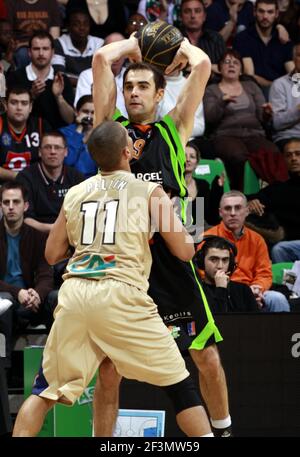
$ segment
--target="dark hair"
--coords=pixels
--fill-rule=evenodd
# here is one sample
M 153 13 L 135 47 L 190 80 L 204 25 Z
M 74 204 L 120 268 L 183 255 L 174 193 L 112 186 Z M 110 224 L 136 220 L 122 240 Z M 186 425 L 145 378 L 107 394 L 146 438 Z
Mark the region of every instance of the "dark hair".
M 298 137 L 292 137 L 288 139 L 285 143 L 282 148 L 283 152 L 285 152 L 285 147 L 289 144 L 293 142 L 295 142 L 300 143 L 300 137 L 296 138 Z
M 235 245 L 231 241 L 219 236 L 215 235 L 208 235 L 203 237 L 203 241 L 200 248 L 195 255 L 195 260 L 198 267 L 203 270 L 205 269 L 205 258 L 210 248 L 222 249 L 223 250 L 228 250 L 230 255 L 229 264 L 228 269 L 231 275 L 236 267 L 235 258 L 237 254 L 237 249 Z
M 44 30 L 36 30 L 38 31 L 34 31 L 29 40 L 29 47 L 31 50 L 33 38 L 34 39 L 36 38 L 41 39 L 49 39 L 51 46 L 52 49 L 54 49 L 54 39 L 50 33 L 48 31 Z
M 137 62 L 129 65 L 125 71 L 123 77 L 123 88 L 125 83 L 127 75 L 130 70 L 147 70 L 152 72 L 155 84 L 155 87 L 156 91 L 162 88 L 164 89 L 166 85 L 166 81 L 164 75 L 159 71 L 155 68 L 149 64 L 145 62 Z
M 76 104 L 76 110 L 79 111 L 84 104 L 87 103 L 93 103 L 93 96 L 91 95 L 83 95 L 83 96 L 79 98 Z
M 71 9 L 67 15 L 65 21 L 67 26 L 70 24 L 71 18 L 77 14 L 81 14 L 85 16 L 89 19 L 89 23 L 90 21 L 90 16 L 88 12 L 84 9 L 79 7 L 75 7 Z
M 8 87 L 6 94 L 6 100 L 8 101 L 10 95 L 13 94 L 20 95 L 18 94 L 23 94 L 25 93 L 29 95 L 29 99 L 31 103 L 32 101 L 32 96 L 31 91 L 27 88 L 23 86 L 19 85 L 15 85 L 17 86 L 12 86 Z
M 276 8 L 277 11 L 279 7 L 278 6 L 278 1 L 276 0 L 256 0 L 255 4 L 254 5 L 254 9 L 256 10 L 259 4 L 264 3 L 270 5 L 274 5 Z
M 111 121 L 105 121 L 96 127 L 92 132 L 88 140 L 87 146 L 92 157 L 103 171 L 109 171 L 115 170 L 120 162 L 122 150 L 127 146 L 127 134 L 126 130 L 119 122 Z
M 235 50 L 231 48 L 227 48 L 225 52 L 218 62 L 218 69 L 220 72 L 221 65 L 225 60 L 227 56 L 230 56 L 235 58 L 240 61 L 241 67 L 242 74 L 243 72 L 244 71 L 242 58 L 240 54 Z
M 51 130 L 53 131 L 44 132 L 41 137 L 40 144 L 41 146 L 45 137 L 49 137 L 50 136 L 58 138 L 61 138 L 63 141 L 64 147 L 67 147 L 67 144 L 66 139 L 63 133 L 57 130 Z
M 22 183 L 15 181 L 5 181 L 0 188 L 0 201 L 2 202 L 3 197 L 3 193 L 6 191 L 13 189 L 13 190 L 18 189 L 21 191 L 24 202 L 28 202 L 29 196 L 28 192 L 27 187 L 22 184 Z
M 201 154 L 199 149 L 197 145 L 191 140 L 192 141 L 188 141 L 188 144 L 187 142 L 186 147 L 189 147 L 194 149 L 196 153 L 197 161 L 198 163 L 201 157 Z
M 182 8 L 184 4 L 193 1 L 191 0 L 182 0 L 180 6 L 180 11 L 182 11 Z M 204 9 L 204 11 L 206 10 L 203 0 L 198 0 L 199 3 L 201 3 Z

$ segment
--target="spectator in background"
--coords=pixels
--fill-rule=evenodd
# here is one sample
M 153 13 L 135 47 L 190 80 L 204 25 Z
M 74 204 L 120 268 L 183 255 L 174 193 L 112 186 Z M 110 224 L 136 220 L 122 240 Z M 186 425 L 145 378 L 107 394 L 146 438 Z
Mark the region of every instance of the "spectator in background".
M 153 22 L 157 20 L 162 20 L 174 25 L 178 27 L 180 23 L 180 8 L 181 0 L 140 0 L 138 6 L 137 12 L 141 14 L 146 17 L 149 22 Z
M 295 0 L 278 0 L 278 4 L 279 14 L 278 20 L 279 24 L 283 25 L 287 31 L 292 41 L 295 42 L 299 41 L 300 37 L 300 7 L 299 3 Z
M 270 109 L 270 105 L 266 103 L 262 92 L 256 83 L 251 80 L 241 80 L 243 68 L 241 58 L 235 50 L 227 50 L 219 64 L 221 80 L 218 84 L 211 84 L 206 89 L 204 99 L 205 122 L 212 124 L 215 154 L 223 160 L 230 179 L 231 188 L 243 190 L 243 178 L 244 164 L 254 152 L 263 149 L 269 150 L 272 154 L 279 154 L 277 147 L 267 139 L 262 123 L 267 120 Z
M 293 59 L 295 68 L 292 72 L 277 79 L 273 82 L 270 88 L 269 99 L 272 106 L 273 136 L 273 140 L 282 151 L 285 144 L 292 138 L 300 138 L 300 111 L 299 107 L 300 101 L 300 42 L 293 47 Z
M 33 114 L 40 116 L 47 120 L 53 128 L 58 128 L 69 124 L 74 121 L 73 98 L 73 92 L 71 84 L 67 76 L 60 73 L 55 73 L 51 63 L 54 52 L 54 41 L 51 35 L 45 31 L 38 31 L 32 35 L 29 45 L 31 58 L 32 62 L 25 68 L 20 69 L 10 73 L 7 78 L 7 88 L 18 85 L 28 88 L 31 92 L 33 99 Z
M 17 44 L 17 48 L 14 59 L 17 68 L 21 68 L 24 67 L 30 63 L 30 55 L 28 52 L 28 46 L 30 38 L 35 31 L 40 30 L 48 31 L 54 39 L 59 37 L 60 33 L 61 18 L 59 8 L 56 1 L 40 0 L 15 0 L 15 1 L 6 1 L 7 9 L 7 17 L 13 28 Z
M 92 57 L 98 47 L 99 48 L 103 43 L 103 39 L 96 37 L 90 35 L 90 18 L 87 12 L 83 10 L 71 10 L 67 23 L 68 33 L 63 35 L 56 39 L 54 43 L 55 53 L 52 60 L 52 65 L 56 71 L 60 71 L 67 74 L 71 82 L 73 87 L 76 87 L 78 78 L 81 72 L 91 67 Z
M 112 64 L 112 71 L 114 75 L 117 89 L 117 98 L 116 105 L 122 115 L 127 116 L 127 112 L 124 101 L 123 92 L 123 75 L 125 71 L 125 58 L 121 58 Z M 92 89 L 93 79 L 92 70 L 91 68 L 81 73 L 78 80 L 75 96 L 74 104 L 76 106 L 80 98 L 84 95 L 92 95 Z M 104 41 L 104 45 L 119 41 L 126 39 L 124 36 L 118 33 L 112 33 L 106 37 Z
M 144 16 L 138 13 L 136 13 L 129 17 L 126 27 L 125 32 L 125 37 L 128 38 L 129 38 L 132 33 L 137 31 L 142 27 L 146 25 L 148 21 L 147 20 Z
M 249 27 L 253 22 L 253 5 L 251 1 L 243 0 L 214 0 L 207 8 L 207 13 L 206 26 L 211 29 L 219 32 L 228 47 L 231 45 L 235 36 Z
M 235 245 L 228 240 L 218 236 L 208 235 L 200 246 L 196 256 L 196 264 L 203 273 L 203 287 L 209 303 L 214 315 L 217 313 L 236 312 L 249 312 L 258 311 L 257 303 L 253 294 L 249 286 L 240 282 L 232 281 L 231 277 L 236 267 L 235 257 L 237 253 Z
M 0 52 L 1 64 L 5 74 L 9 70 L 14 70 L 15 66 L 14 61 L 14 54 L 16 47 L 16 42 L 14 38 L 13 29 L 11 23 L 6 19 L 0 19 Z
M 292 71 L 294 67 L 292 59 L 292 43 L 288 42 L 284 44 L 280 41 L 277 29 L 275 25 L 278 17 L 278 7 L 277 0 L 257 0 L 254 9 L 255 23 L 238 35 L 234 41 L 233 46 L 240 54 L 243 60 L 245 74 L 253 76 L 259 85 L 265 89 L 266 96 L 272 81 L 288 72 Z
M 191 141 L 186 144 L 185 151 L 186 158 L 185 167 L 185 180 L 188 192 L 188 196 L 192 201 L 192 214 L 193 222 L 196 226 L 196 230 L 202 229 L 201 232 L 203 232 L 203 225 L 206 229 L 208 224 L 213 225 L 217 224 L 219 221 L 219 214 L 218 210 L 221 197 L 223 193 L 224 176 L 217 176 L 212 183 L 211 188 L 208 182 L 203 179 L 194 179 L 193 174 L 200 160 L 200 152 L 196 145 Z M 203 210 L 203 202 L 204 204 L 204 221 L 198 219 L 202 214 L 198 213 L 199 209 L 197 203 L 197 201 Z M 201 197 L 203 200 L 197 200 L 197 197 Z M 200 226 L 197 226 L 197 221 L 199 220 Z
M 272 276 L 271 263 L 268 252 L 267 246 L 264 240 L 259 234 L 245 226 L 245 220 L 249 212 L 246 196 L 238 191 L 230 191 L 223 194 L 220 203 L 220 210 L 221 223 L 211 228 L 205 232 L 205 235 L 216 235 L 225 238 L 234 243 L 237 249 L 237 267 L 231 277 L 231 280 L 243 283 L 249 285 L 256 299 L 258 307 L 263 311 L 270 312 L 290 312 L 289 304 L 285 296 L 280 292 L 269 290 L 272 284 Z
M 291 260 L 300 260 L 299 253 L 299 241 L 300 227 L 300 200 L 298 197 L 300 194 L 300 138 L 291 138 L 285 145 L 283 151 L 283 155 L 286 162 L 290 178 L 285 182 L 277 182 L 263 188 L 258 193 L 247 196 L 249 200 L 249 208 L 251 212 L 263 217 L 265 212 L 269 212 L 275 216 L 280 225 L 284 229 L 284 248 L 288 249 Z M 279 243 L 272 248 L 271 254 L 273 262 L 279 262 L 283 254 L 278 255 L 282 250 L 283 244 Z M 288 246 L 285 242 L 290 242 Z M 293 243 L 296 243 L 295 247 Z
M 40 158 L 40 162 L 33 165 L 20 172 L 16 180 L 27 187 L 29 194 L 28 199 L 29 207 L 25 215 L 25 222 L 36 229 L 47 233 L 49 232 L 59 213 L 65 195 L 70 187 L 84 180 L 84 176 L 72 167 L 69 167 L 63 163 L 67 153 L 67 147 L 65 139 L 62 133 L 54 131 L 43 135 L 39 151 Z
M 212 64 L 212 68 L 214 71 L 218 71 L 217 64 L 225 52 L 225 45 L 224 41 L 219 33 L 206 27 L 205 21 L 206 19 L 206 11 L 202 0 L 183 0 L 181 4 L 181 16 L 182 24 L 181 29 L 183 33 L 193 45 L 197 46 L 206 52 L 210 59 Z
M 35 117 L 31 115 L 32 107 L 32 98 L 29 90 L 21 87 L 12 87 L 7 93 L 6 101 L 7 111 L 0 116 L 0 182 L 8 180 L 13 180 L 21 170 L 38 161 L 38 154 L 41 136 L 46 131 L 50 131 L 50 125 L 40 117 Z
M 75 123 L 60 129 L 66 139 L 68 151 L 67 155 L 64 160 L 64 164 L 75 168 L 87 178 L 96 174 L 98 170 L 95 162 L 91 157 L 86 144 L 89 136 L 93 128 L 94 112 L 94 105 L 92 95 L 86 95 L 81 97 L 77 103 L 76 110 L 76 116 Z
M 126 26 L 126 11 L 124 5 L 123 0 L 102 0 L 97 2 L 93 2 L 86 0 L 69 0 L 66 6 L 66 16 L 68 17 L 71 11 L 71 10 L 80 8 L 85 10 L 90 15 L 91 27 L 90 31 L 91 35 L 104 39 L 108 35 L 114 32 L 124 34 Z
M 47 264 L 44 254 L 47 236 L 24 223 L 24 214 L 28 206 L 28 196 L 27 191 L 22 184 L 15 182 L 7 182 L 1 187 L 0 196 L 0 204 L 4 215 L 0 223 L 0 247 L 1 251 L 0 262 L 0 297 L 10 300 L 13 305 L 13 322 L 16 321 L 21 327 L 28 324 L 37 325 L 42 323 L 51 324 L 53 311 L 57 301 L 57 292 L 50 293 L 53 288 L 53 273 L 51 267 Z M 10 326 L 5 333 L 9 360 L 12 350 L 12 329 Z M 4 317 L 5 313 L 0 318 Z

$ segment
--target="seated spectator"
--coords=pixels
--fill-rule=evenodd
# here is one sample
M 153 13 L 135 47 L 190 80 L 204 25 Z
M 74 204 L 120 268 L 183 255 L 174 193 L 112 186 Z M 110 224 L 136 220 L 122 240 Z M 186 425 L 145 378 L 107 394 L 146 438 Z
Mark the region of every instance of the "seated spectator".
M 300 68 L 300 43 L 294 46 L 293 51 L 293 59 L 295 68 L 292 72 L 277 79 L 271 84 L 269 95 L 269 99 L 272 106 L 273 134 L 273 140 L 282 151 L 285 144 L 292 138 L 300 138 L 300 112 L 299 108 L 300 96 L 299 86 L 300 82 L 299 78 Z
M 262 217 L 265 212 L 273 214 L 284 231 L 284 241 L 290 241 L 299 240 L 300 228 L 300 199 L 296 196 L 300 195 L 300 138 L 296 139 L 290 139 L 285 145 L 283 151 L 283 155 L 286 162 L 289 175 L 289 179 L 285 182 L 277 182 L 263 188 L 257 194 L 248 195 L 249 205 L 249 211 Z M 276 243 L 272 251 L 272 260 L 278 262 L 278 256 L 274 253 L 278 250 Z M 299 254 L 296 248 L 295 257 Z
M 148 21 L 147 20 L 143 15 L 138 13 L 135 13 L 129 17 L 126 27 L 125 32 L 125 38 L 129 38 L 132 33 L 136 32 L 142 27 L 146 25 Z
M 269 104 L 265 102 L 264 96 L 256 83 L 251 80 L 242 80 L 241 76 L 243 69 L 241 58 L 235 50 L 227 50 L 219 64 L 221 79 L 219 83 L 207 86 L 204 97 L 205 120 L 214 128 L 213 135 L 215 154 L 223 160 L 230 179 L 231 188 L 243 190 L 243 181 L 244 165 L 251 155 L 262 149 L 268 150 L 272 154 L 279 154 L 277 147 L 267 139 L 263 126 L 263 122 L 268 119 L 268 115 L 271 109 Z
M 39 152 L 40 158 L 40 162 L 28 167 L 18 174 L 17 181 L 27 187 L 29 194 L 28 200 L 29 206 L 25 214 L 25 222 L 36 229 L 45 232 L 49 232 L 59 213 L 65 195 L 69 188 L 84 180 L 84 176 L 75 169 L 64 164 L 64 159 L 67 154 L 67 147 L 65 139 L 61 132 L 54 131 L 46 133 L 42 138 Z
M 50 130 L 50 125 L 40 117 L 35 117 L 31 115 L 32 107 L 32 98 L 29 90 L 21 87 L 12 88 L 8 90 L 6 103 L 7 111 L 0 116 L 0 181 L 13 180 L 21 170 L 38 161 L 38 154 L 41 136 L 45 132 Z
M 61 17 L 58 5 L 56 1 L 40 0 L 19 0 L 17 1 L 7 1 L 7 18 L 11 24 L 15 35 L 17 49 L 14 57 L 15 63 L 17 68 L 22 68 L 30 63 L 30 54 L 28 51 L 28 44 L 33 33 L 38 30 L 43 30 L 49 32 L 54 39 L 58 38 L 60 34 Z
M 124 101 L 123 92 L 123 75 L 125 71 L 125 58 L 121 58 L 112 64 L 112 71 L 114 75 L 117 89 L 117 96 L 116 105 L 120 112 L 126 117 L 128 116 Z M 92 95 L 92 87 L 93 81 L 92 68 L 91 68 L 81 73 L 79 77 L 76 90 L 74 103 L 76 108 L 76 106 L 79 100 L 83 95 Z M 123 40 L 125 39 L 124 36 L 118 33 L 112 33 L 106 37 L 104 41 L 104 45 Z
M 67 22 L 68 34 L 64 34 L 55 40 L 54 44 L 55 52 L 52 61 L 53 68 L 57 71 L 60 71 L 67 74 L 71 82 L 73 87 L 76 87 L 78 78 L 81 72 L 91 67 L 92 59 L 93 55 L 97 49 L 103 45 L 103 39 L 96 37 L 90 35 L 90 18 L 86 11 L 82 10 L 72 10 Z
M 208 228 L 208 224 L 213 225 L 217 224 L 219 221 L 219 216 L 218 212 L 219 204 L 223 192 L 224 176 L 217 176 L 213 181 L 211 189 L 209 183 L 202 179 L 194 179 L 193 174 L 200 160 L 200 152 L 196 145 L 192 142 L 188 142 L 185 148 L 186 159 L 185 168 L 185 179 L 188 195 L 192 201 L 192 205 L 191 209 L 192 213 L 193 223 L 196 227 L 197 234 L 200 234 L 203 230 L 203 225 L 205 230 Z M 203 218 L 203 202 L 204 204 L 204 221 Z M 199 240 L 194 238 L 195 242 Z M 200 196 L 199 200 L 196 199 Z
M 243 283 L 249 285 L 256 299 L 258 307 L 263 311 L 270 312 L 289 312 L 290 308 L 289 304 L 285 296 L 281 293 L 270 289 L 272 284 L 272 276 L 271 263 L 268 252 L 267 246 L 263 238 L 256 232 L 250 229 L 245 226 L 245 220 L 249 212 L 246 197 L 240 191 L 231 191 L 223 194 L 220 203 L 220 211 L 221 223 L 211 228 L 205 232 L 205 235 L 216 235 L 227 239 L 233 243 L 237 249 L 237 267 L 231 276 L 231 280 Z
M 237 50 L 242 57 L 243 61 L 245 74 L 253 76 L 257 82 L 264 90 L 265 95 L 267 96 L 270 85 L 276 79 L 293 70 L 294 66 L 292 59 L 292 43 L 288 42 L 284 44 L 281 42 L 275 25 L 278 17 L 278 7 L 277 0 L 257 0 L 254 9 L 255 23 L 244 31 L 239 34 L 234 41 L 233 48 Z
M 124 34 L 126 26 L 126 11 L 124 5 L 123 0 L 104 0 L 92 2 L 88 0 L 68 0 L 66 7 L 66 17 L 70 15 L 71 10 L 80 8 L 85 10 L 90 15 L 91 27 L 90 33 L 94 36 L 99 37 L 104 39 L 109 34 L 116 32 Z
M 139 0 L 137 12 L 145 17 L 149 22 L 153 22 L 157 20 L 162 20 L 179 27 L 180 19 L 180 5 L 182 0 L 149 0 Z
M 14 38 L 14 34 L 12 26 L 10 22 L 6 19 L 0 19 L 0 56 L 1 60 L 0 62 L 2 66 L 5 74 L 9 70 L 14 70 L 15 68 L 14 58 L 14 54 L 16 47 L 16 42 Z
M 64 136 L 67 143 L 68 153 L 64 160 L 64 164 L 75 168 L 87 178 L 96 174 L 98 170 L 96 163 L 91 157 L 87 147 L 87 140 L 93 128 L 94 112 L 94 105 L 92 95 L 85 95 L 79 99 L 76 109 L 76 118 L 75 123 L 60 129 Z
M 59 73 L 55 73 L 51 63 L 54 52 L 54 41 L 52 37 L 48 32 L 42 31 L 36 31 L 33 35 L 29 43 L 31 62 L 27 67 L 9 73 L 7 80 L 7 88 L 14 87 L 18 85 L 26 88 L 30 90 L 33 98 L 33 107 L 32 111 L 34 115 L 42 117 L 48 121 L 52 128 L 58 128 L 73 122 L 74 118 L 73 101 L 73 90 L 70 82 L 66 75 Z
M 249 286 L 240 282 L 232 281 L 231 277 L 236 267 L 235 259 L 237 252 L 234 244 L 222 237 L 208 235 L 201 244 L 195 258 L 197 266 L 203 274 L 203 288 L 212 312 L 214 313 L 239 312 L 251 312 L 259 310 L 256 300 Z
M 11 300 L 14 317 L 13 321 L 20 327 L 26 327 L 29 323 L 33 325 L 46 324 L 49 328 L 52 322 L 52 314 L 57 302 L 57 293 L 53 289 L 53 270 L 47 263 L 44 255 L 46 240 L 46 235 L 24 223 L 24 214 L 28 206 L 28 193 L 22 184 L 15 182 L 7 182 L 1 187 L 0 196 L 0 202 L 3 213 L 3 217 L 0 223 L 0 246 L 1 250 L 0 263 L 0 297 Z M 6 328 L 6 338 L 9 361 L 12 349 L 12 326 Z M 5 313 L 0 316 L 1 321 L 7 318 Z
M 233 39 L 241 32 L 248 28 L 253 22 L 253 5 L 251 1 L 243 0 L 215 0 L 207 7 L 207 13 L 206 26 L 211 29 L 219 32 L 227 46 L 231 46 Z
M 299 21 L 300 17 L 300 6 L 298 2 L 294 0 L 278 0 L 278 7 L 279 11 L 278 22 L 280 24 L 285 28 L 289 35 L 290 39 L 294 42 L 299 41 L 300 37 Z
M 207 27 L 205 22 L 206 18 L 206 11 L 202 0 L 183 0 L 181 4 L 181 18 L 182 22 L 181 29 L 183 33 L 193 45 L 197 46 L 207 53 L 211 61 L 213 71 L 218 71 L 217 65 L 226 50 L 224 41 L 221 35 L 217 32 Z

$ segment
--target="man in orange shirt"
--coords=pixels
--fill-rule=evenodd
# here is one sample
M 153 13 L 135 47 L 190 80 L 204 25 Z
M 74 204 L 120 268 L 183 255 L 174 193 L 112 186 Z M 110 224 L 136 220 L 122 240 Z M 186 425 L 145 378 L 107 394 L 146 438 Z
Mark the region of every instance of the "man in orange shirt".
M 256 299 L 259 306 L 263 311 L 272 312 L 289 312 L 290 308 L 289 304 L 285 296 L 280 292 L 269 290 L 272 284 L 272 276 L 271 263 L 266 243 L 260 234 L 244 226 L 245 220 L 249 212 L 247 200 L 244 194 L 234 190 L 229 192 L 224 193 L 220 201 L 219 213 L 222 220 L 219 224 L 206 231 L 204 235 L 215 235 L 223 237 L 229 240 L 235 244 L 237 248 L 237 267 L 231 278 L 234 281 L 240 282 L 249 285 Z

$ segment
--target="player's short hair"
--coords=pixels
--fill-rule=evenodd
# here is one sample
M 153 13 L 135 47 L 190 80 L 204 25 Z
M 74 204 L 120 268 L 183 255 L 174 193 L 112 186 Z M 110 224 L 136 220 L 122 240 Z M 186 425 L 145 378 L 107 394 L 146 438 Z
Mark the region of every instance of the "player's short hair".
M 128 143 L 126 130 L 119 122 L 111 121 L 105 121 L 95 128 L 92 132 L 87 143 L 89 151 L 92 157 L 103 171 L 111 171 L 117 169 L 120 162 L 122 150 L 126 147 Z
M 154 81 L 155 83 L 155 87 L 156 91 L 160 89 L 164 89 L 166 85 L 166 81 L 164 75 L 159 71 L 151 65 L 145 62 L 137 62 L 129 65 L 126 69 L 123 76 L 123 88 L 125 83 L 127 75 L 130 70 L 144 70 L 151 71 L 153 74 Z

